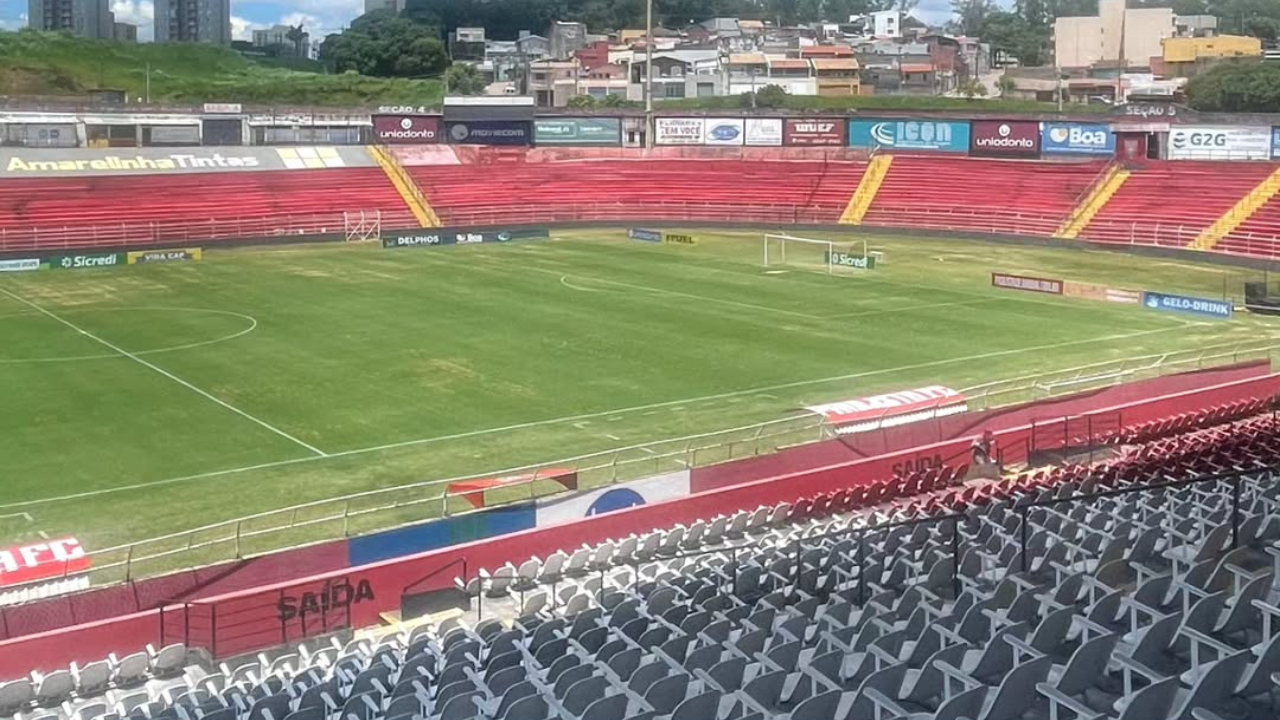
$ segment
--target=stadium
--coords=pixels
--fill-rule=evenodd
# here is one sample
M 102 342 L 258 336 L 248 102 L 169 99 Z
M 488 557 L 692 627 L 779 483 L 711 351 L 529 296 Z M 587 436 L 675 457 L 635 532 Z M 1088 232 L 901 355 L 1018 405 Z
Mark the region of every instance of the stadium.
M 641 117 L 545 115 L 511 97 L 444 105 L 443 113 L 351 111 L 342 121 L 347 143 L 263 144 L 250 111 L 125 116 L 119 136 L 151 137 L 152 123 L 193 126 L 208 142 L 130 147 L 0 147 L 0 472 L 6 491 L 0 509 L 0 716 L 26 720 L 746 719 L 1274 718 L 1280 674 L 1276 566 L 1280 553 L 1276 339 L 1280 286 L 1270 275 L 1280 247 L 1280 126 L 1130 114 L 1034 119 L 945 112 L 832 115 L 657 113 L 647 149 L 633 137 Z M 0 119 L 86 136 L 84 115 L 13 112 Z

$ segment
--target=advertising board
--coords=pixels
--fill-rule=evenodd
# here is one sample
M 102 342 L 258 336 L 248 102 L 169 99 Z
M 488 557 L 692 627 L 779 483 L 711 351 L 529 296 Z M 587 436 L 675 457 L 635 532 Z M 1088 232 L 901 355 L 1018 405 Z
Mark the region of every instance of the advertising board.
M 1230 319 L 1233 315 L 1233 304 L 1229 301 L 1168 294 L 1150 291 L 1144 291 L 1142 298 L 1143 305 L 1148 309 L 1159 312 L 1168 312 L 1188 314 L 1217 319 Z
M 1280 126 L 1272 127 L 1272 147 L 1271 154 L 1273 159 L 1280 159 Z
M 386 231 L 382 232 L 382 243 L 384 248 L 393 249 L 397 248 L 494 243 L 503 243 L 521 240 L 544 239 L 549 237 L 548 228 L 487 228 L 439 227 Z
M 1039 122 L 1030 121 L 1006 121 L 974 120 L 971 125 L 971 136 L 970 153 L 974 155 L 1001 157 L 1038 157 L 1040 152 L 1041 131 Z
M 621 146 L 622 138 L 621 118 L 541 118 L 534 121 L 534 144 L 540 146 L 560 145 L 565 146 Z
M 1050 279 L 993 272 L 991 276 L 992 286 L 999 288 L 1059 295 L 1063 294 L 1063 281 L 1055 279 Z
M 847 141 L 847 122 L 841 118 L 805 118 L 803 119 L 788 119 L 784 121 L 783 136 L 783 144 L 790 146 L 845 146 Z
M 1106 302 L 1110 302 L 1122 304 L 1137 304 L 1141 302 L 1141 293 L 1134 291 L 1110 287 L 1098 284 L 1077 282 L 1068 280 L 1062 283 L 1063 296 Z
M 869 270 L 875 269 L 876 265 L 876 258 L 873 256 L 865 256 L 849 252 L 841 251 L 828 251 L 826 254 L 826 259 L 829 264 L 838 266 Z
M 704 120 L 700 118 L 656 118 L 655 123 L 655 145 L 702 145 L 704 136 Z
M 690 492 L 690 470 L 682 470 L 614 486 L 562 499 L 538 501 L 536 512 L 536 523 L 538 527 L 577 521 L 589 517 L 661 501 L 688 496 Z
M 783 142 L 783 122 L 781 118 L 748 118 L 745 122 L 745 144 L 749 146 L 781 146 Z
M 477 120 L 475 121 L 458 121 L 446 123 L 445 132 L 449 142 L 453 144 L 472 144 L 514 146 L 528 145 L 532 138 L 531 122 L 516 120 Z
M 1272 156 L 1273 133 L 1272 127 L 1213 126 L 1173 126 L 1169 132 L 1168 158 L 1172 160 L 1267 160 Z
M 870 148 L 882 147 L 900 150 L 953 152 L 962 153 L 970 151 L 970 124 L 966 122 L 956 122 L 925 120 L 859 120 L 848 121 L 848 142 L 851 147 Z
M 22 272 L 39 270 L 41 267 L 41 261 L 37 258 L 28 258 L 24 259 L 20 259 L 0 260 L 0 273 L 7 272 Z
M 91 561 L 76 538 L 59 538 L 0 550 L 0 588 L 66 576 L 87 571 L 91 565 Z
M 125 264 L 125 253 L 82 253 L 75 254 L 51 256 L 46 260 L 50 269 L 74 270 L 82 269 L 112 267 Z
M 744 120 L 740 118 L 709 118 L 705 120 L 703 141 L 705 145 L 714 146 L 741 146 L 744 142 Z
M 807 411 L 822 416 L 826 423 L 837 427 L 839 433 L 857 432 L 910 423 L 942 416 L 966 412 L 968 408 L 964 394 L 951 388 L 939 385 L 934 385 L 909 390 L 805 407 Z
M 662 242 L 663 236 L 662 231 L 637 228 L 630 228 L 627 232 L 628 239 L 657 243 Z
M 1115 136 L 1110 126 L 1102 124 L 1047 122 L 1042 125 L 1041 138 L 1041 146 L 1043 154 L 1092 155 L 1110 155 L 1115 153 Z
M 387 144 L 413 144 L 434 143 L 439 141 L 441 118 L 437 116 L 407 115 L 376 115 L 372 117 L 374 138 L 377 142 Z
M 131 265 L 137 264 L 182 262 L 197 261 L 203 258 L 203 248 L 183 248 L 179 249 L 167 249 L 127 252 L 127 263 Z

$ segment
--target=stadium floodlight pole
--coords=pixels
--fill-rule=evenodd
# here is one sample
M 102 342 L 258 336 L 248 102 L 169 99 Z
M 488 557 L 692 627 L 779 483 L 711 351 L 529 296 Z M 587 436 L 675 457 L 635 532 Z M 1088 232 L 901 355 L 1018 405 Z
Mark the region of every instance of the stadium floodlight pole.
M 645 148 L 652 148 L 654 144 L 653 91 L 652 71 L 653 49 L 653 0 L 646 0 L 646 47 L 645 86 L 644 90 L 645 98 L 645 125 L 646 135 Z

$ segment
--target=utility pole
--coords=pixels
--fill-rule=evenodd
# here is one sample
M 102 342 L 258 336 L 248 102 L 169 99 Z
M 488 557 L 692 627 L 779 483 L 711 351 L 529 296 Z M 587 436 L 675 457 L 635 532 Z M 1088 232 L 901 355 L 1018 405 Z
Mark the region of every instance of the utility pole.
M 646 138 L 645 147 L 650 149 L 654 147 L 655 140 L 654 136 L 655 128 L 653 109 L 653 93 L 652 68 L 654 38 L 653 31 L 653 0 L 646 0 L 646 53 L 645 76 L 645 128 Z
M 151 102 L 151 70 L 149 60 L 146 64 L 145 87 L 145 102 L 148 106 Z

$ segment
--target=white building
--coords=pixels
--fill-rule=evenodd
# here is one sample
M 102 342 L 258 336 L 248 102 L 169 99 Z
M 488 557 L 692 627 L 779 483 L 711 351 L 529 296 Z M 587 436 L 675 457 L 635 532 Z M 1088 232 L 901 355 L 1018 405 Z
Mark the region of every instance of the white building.
M 902 33 L 901 11 L 896 10 L 885 10 L 871 13 L 873 36 L 881 38 L 894 38 L 901 37 Z

